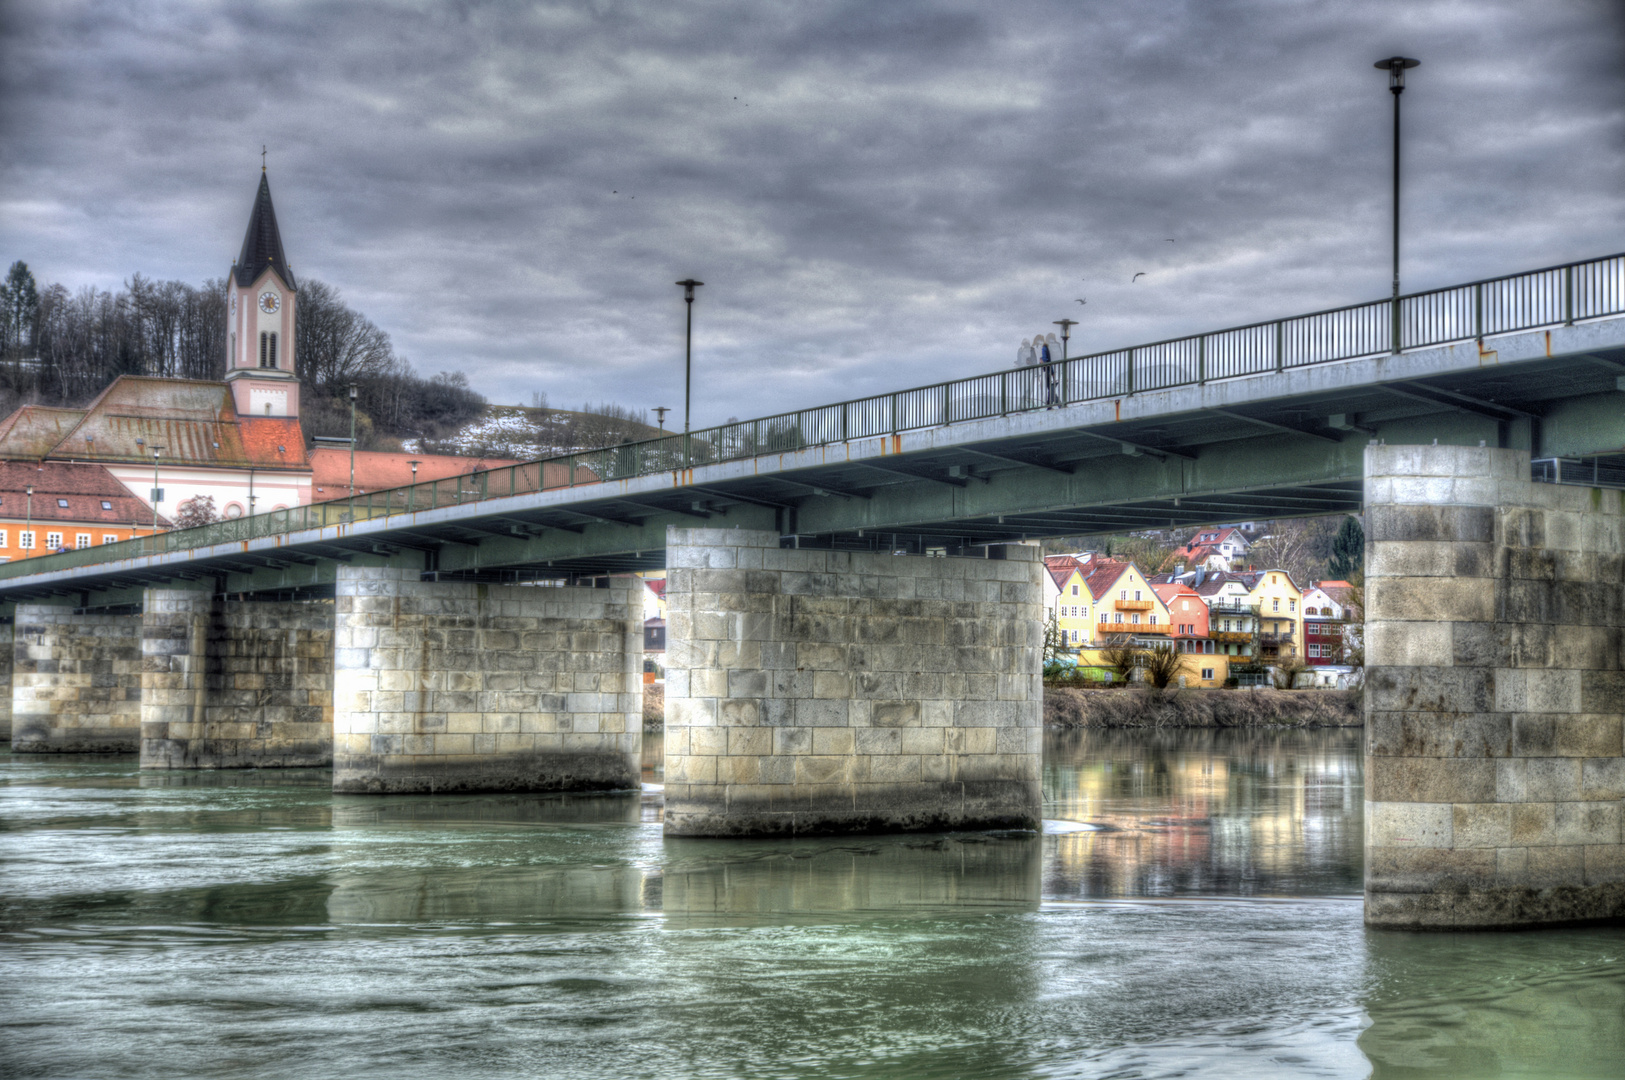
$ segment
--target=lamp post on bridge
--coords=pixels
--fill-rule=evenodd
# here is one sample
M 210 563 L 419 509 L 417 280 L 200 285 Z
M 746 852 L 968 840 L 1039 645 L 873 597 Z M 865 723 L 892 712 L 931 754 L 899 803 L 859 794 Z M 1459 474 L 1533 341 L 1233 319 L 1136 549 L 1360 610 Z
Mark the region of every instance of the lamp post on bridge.
M 1078 321 L 1068 318 L 1064 318 L 1053 323 L 1062 327 L 1061 335 L 1063 346 L 1063 362 L 1068 358 L 1068 345 L 1071 327 L 1079 324 Z
M 1405 87 L 1405 71 L 1419 66 L 1420 60 L 1399 56 L 1395 56 L 1375 62 L 1374 68 L 1388 71 L 1390 76 L 1389 86 L 1393 100 L 1393 156 L 1392 207 L 1392 350 L 1398 353 L 1401 343 L 1399 317 L 1400 271 L 1400 169 L 1401 156 L 1400 125 L 1401 116 L 1400 99 Z
M 684 435 L 690 432 L 692 314 L 696 288 L 705 283 L 690 278 L 674 283 L 684 288 L 684 296 L 687 312 L 685 339 L 685 378 Z

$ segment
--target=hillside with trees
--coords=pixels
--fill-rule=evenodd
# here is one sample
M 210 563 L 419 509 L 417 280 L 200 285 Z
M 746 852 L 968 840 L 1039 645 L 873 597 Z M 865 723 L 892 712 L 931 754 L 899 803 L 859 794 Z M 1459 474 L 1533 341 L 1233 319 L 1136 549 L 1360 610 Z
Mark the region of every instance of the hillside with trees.
M 337 289 L 316 279 L 305 279 L 298 292 L 297 366 L 302 382 L 301 418 L 307 438 L 350 435 L 349 386 L 357 387 L 357 445 L 363 449 L 409 448 L 415 452 L 536 457 L 657 436 L 644 415 L 614 404 L 586 405 L 579 411 L 549 409 L 540 397 L 530 407 L 490 406 L 459 371 L 423 376 L 396 352 L 388 333 L 346 303 Z M 226 279 L 214 277 L 194 286 L 184 281 L 159 281 L 135 274 L 116 293 L 87 286 L 75 292 L 58 283 L 39 285 L 24 262 L 16 261 L 0 284 L 0 416 L 28 403 L 75 407 L 87 404 L 119 376 L 129 374 L 208 380 L 221 379 L 227 346 Z

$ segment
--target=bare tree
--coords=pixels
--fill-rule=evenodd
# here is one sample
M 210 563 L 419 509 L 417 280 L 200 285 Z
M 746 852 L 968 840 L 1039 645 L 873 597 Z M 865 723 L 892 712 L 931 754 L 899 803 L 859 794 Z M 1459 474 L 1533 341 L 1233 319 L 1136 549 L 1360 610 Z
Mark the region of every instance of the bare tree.
M 1300 519 L 1270 521 L 1268 533 L 1254 543 L 1246 556 L 1249 563 L 1261 569 L 1283 569 L 1302 587 L 1307 587 L 1309 581 L 1321 575 L 1316 573 L 1323 561 L 1315 557 L 1315 534 L 1308 522 Z
M 1141 665 L 1143 651 L 1135 645 L 1132 637 L 1128 634 L 1116 634 L 1109 637 L 1101 650 L 1102 662 L 1113 672 L 1117 679 L 1123 682 L 1129 681 L 1134 670 Z
M 179 504 L 174 520 L 175 527 L 181 529 L 198 527 L 218 521 L 213 496 L 198 495 Z
M 1177 650 L 1172 643 L 1164 642 L 1155 645 L 1142 653 L 1142 664 L 1146 680 L 1157 689 L 1167 689 L 1185 669 L 1185 655 Z
M 381 375 L 389 371 L 395 359 L 389 335 L 364 316 L 346 305 L 337 290 L 318 280 L 307 279 L 298 294 L 298 330 L 296 354 L 299 375 L 319 394 L 339 394 L 352 382 Z

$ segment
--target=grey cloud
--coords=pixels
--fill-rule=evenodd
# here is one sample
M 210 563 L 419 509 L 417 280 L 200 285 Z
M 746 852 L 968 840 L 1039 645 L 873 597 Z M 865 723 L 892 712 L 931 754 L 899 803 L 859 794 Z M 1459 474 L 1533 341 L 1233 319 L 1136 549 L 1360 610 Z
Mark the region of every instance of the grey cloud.
M 1389 96 L 1371 61 L 1396 50 L 1424 57 L 1406 95 L 1406 286 L 1424 287 L 1625 248 L 1625 83 L 1619 3 L 1341 3 L 1230 0 L 1222 3 L 600 4 L 13 4 L 4 23 L 0 257 L 27 259 L 42 279 L 107 286 L 134 272 L 196 280 L 223 273 L 241 237 L 261 142 L 271 145 L 271 180 L 294 268 L 342 288 L 422 370 L 461 369 L 492 398 L 680 404 L 682 301 L 673 281 L 692 274 L 707 282 L 696 308 L 696 423 L 805 405 L 1005 366 L 1019 338 L 1079 316 L 1077 348 L 1106 347 L 1379 296 L 1387 290 Z

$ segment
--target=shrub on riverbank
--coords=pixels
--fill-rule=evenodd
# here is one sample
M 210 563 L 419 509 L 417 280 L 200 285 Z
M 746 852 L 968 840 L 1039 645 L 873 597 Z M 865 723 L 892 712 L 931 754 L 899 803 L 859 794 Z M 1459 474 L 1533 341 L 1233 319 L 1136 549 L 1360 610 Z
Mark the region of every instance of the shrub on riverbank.
M 1324 690 L 1229 690 L 1192 688 L 1161 692 L 1138 687 L 1109 691 L 1046 686 L 1044 700 L 1044 723 L 1051 728 L 1101 727 L 1110 728 L 1203 727 L 1355 727 L 1363 724 L 1361 692 Z
M 648 683 L 643 685 L 643 730 L 653 732 L 663 731 L 664 721 L 664 683 Z

